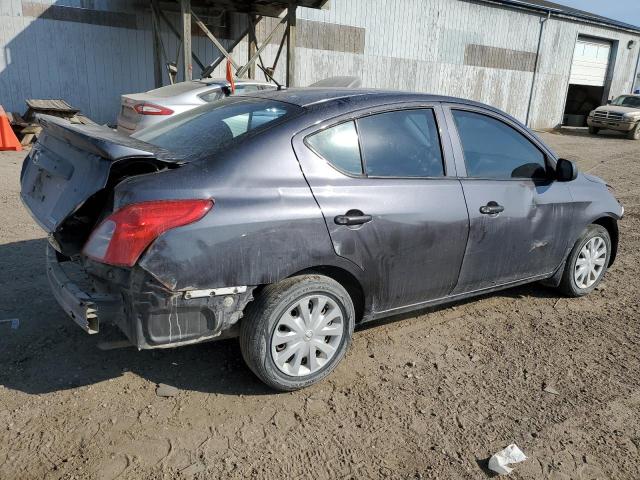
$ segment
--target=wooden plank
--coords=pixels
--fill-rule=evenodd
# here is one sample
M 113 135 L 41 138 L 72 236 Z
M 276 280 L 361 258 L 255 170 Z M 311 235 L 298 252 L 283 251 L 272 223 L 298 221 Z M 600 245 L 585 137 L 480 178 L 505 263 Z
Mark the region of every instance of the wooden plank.
M 256 17 L 252 14 L 248 15 L 249 27 L 249 34 L 247 35 L 248 43 L 247 58 L 250 59 L 255 55 L 257 46 L 255 41 L 256 37 L 255 32 Z M 255 64 L 250 64 L 248 71 L 248 78 L 255 78 Z
M 182 32 L 183 62 L 183 76 L 185 81 L 192 79 L 192 51 L 191 44 L 192 40 L 191 35 L 191 4 L 190 0 L 181 0 L 180 4 L 181 6 Z
M 152 30 L 153 52 L 154 78 L 154 85 L 156 89 L 163 85 L 162 77 L 163 79 L 163 48 L 159 32 L 160 28 L 158 14 L 159 7 L 158 0 L 151 0 L 151 10 Z
M 296 27 L 296 1 L 291 0 L 287 12 L 287 60 L 286 83 L 287 87 L 293 87 L 295 84 L 295 77 L 296 73 L 295 68 Z

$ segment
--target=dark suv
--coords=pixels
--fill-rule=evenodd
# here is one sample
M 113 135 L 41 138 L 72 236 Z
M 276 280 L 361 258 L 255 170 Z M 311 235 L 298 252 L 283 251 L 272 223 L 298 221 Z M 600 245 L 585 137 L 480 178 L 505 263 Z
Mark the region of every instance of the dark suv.
M 571 162 L 559 158 L 520 122 L 492 107 L 454 98 L 373 90 L 291 89 L 228 99 L 183 113 L 129 138 L 102 127 L 70 125 L 49 117 L 42 120 L 45 130 L 25 162 L 21 178 L 23 201 L 50 237 L 47 270 L 53 291 L 63 309 L 89 333 L 97 333 L 101 322 L 112 319 L 138 349 L 165 347 L 239 336 L 243 357 L 259 378 L 278 390 L 294 390 L 321 380 L 342 360 L 356 324 L 542 279 L 571 297 L 585 295 L 596 287 L 615 258 L 623 209 L 599 178 L 579 173 Z M 91 282 L 71 281 L 72 267 L 79 267 Z

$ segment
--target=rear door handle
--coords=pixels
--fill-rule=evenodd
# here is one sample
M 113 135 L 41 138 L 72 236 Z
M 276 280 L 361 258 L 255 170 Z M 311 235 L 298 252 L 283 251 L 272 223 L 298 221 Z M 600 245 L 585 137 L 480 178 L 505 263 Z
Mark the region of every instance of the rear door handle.
M 499 205 L 498 203 L 494 201 L 490 201 L 487 205 L 480 207 L 479 211 L 482 214 L 488 215 L 492 215 L 500 213 L 504 211 L 504 206 Z
M 338 225 L 343 225 L 347 226 L 360 225 L 370 222 L 372 219 L 372 215 L 367 215 L 362 212 L 358 210 L 350 210 L 344 215 L 339 215 L 334 218 L 334 222 Z

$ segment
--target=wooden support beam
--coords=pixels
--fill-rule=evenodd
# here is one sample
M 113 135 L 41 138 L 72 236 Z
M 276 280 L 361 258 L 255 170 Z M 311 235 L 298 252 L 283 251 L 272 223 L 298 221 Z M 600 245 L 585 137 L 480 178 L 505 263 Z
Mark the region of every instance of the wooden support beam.
M 287 58 L 286 83 L 287 87 L 293 87 L 295 84 L 296 67 L 295 62 L 296 34 L 296 10 L 297 6 L 295 0 L 290 0 L 287 12 Z
M 181 41 L 181 36 L 179 32 L 176 28 L 167 17 L 164 12 L 164 11 L 159 9 L 157 12 L 159 16 L 165 23 L 171 32 Z M 196 54 L 192 52 L 192 56 L 191 57 L 194 62 L 202 69 L 200 70 L 206 70 L 204 65 Z M 165 58 L 168 58 L 165 53 Z
M 192 39 L 191 34 L 191 4 L 190 0 L 181 0 L 180 3 L 181 8 L 182 30 L 183 63 L 183 73 L 185 81 L 192 79 L 192 50 L 191 43 Z
M 159 7 L 158 0 L 151 0 L 151 14 L 152 24 L 153 46 L 154 70 L 154 84 L 156 89 L 163 85 L 163 69 L 162 63 L 163 47 L 160 36 L 160 28 L 158 14 Z
M 205 78 L 209 76 L 215 69 L 225 58 L 224 53 L 216 57 L 213 62 L 210 63 L 210 65 L 203 69 L 202 77 Z M 229 50 L 231 51 L 241 42 L 243 38 L 249 34 L 249 28 L 246 28 L 241 34 L 230 46 Z M 258 21 L 263 17 L 258 17 Z
M 257 44 L 255 28 L 256 23 L 255 19 L 255 15 L 249 14 L 248 17 L 248 36 L 247 34 L 248 44 L 247 59 L 252 58 L 255 54 L 257 48 Z M 248 73 L 248 78 L 255 78 L 255 64 L 251 64 L 249 68 Z
M 195 13 L 191 13 L 195 22 L 198 26 L 205 34 L 214 44 L 227 59 L 229 59 L 231 63 L 236 70 L 240 68 L 235 62 L 228 51 L 224 47 L 211 32 Z
M 258 57 L 259 58 L 262 52 L 268 45 L 271 40 L 278 29 L 280 25 L 284 24 L 287 20 L 287 17 L 283 17 L 281 21 L 276 25 L 272 31 L 263 42 L 256 52 L 248 61 L 246 65 L 242 67 L 236 72 L 236 76 L 242 77 L 248 69 L 250 65 L 254 64 Z

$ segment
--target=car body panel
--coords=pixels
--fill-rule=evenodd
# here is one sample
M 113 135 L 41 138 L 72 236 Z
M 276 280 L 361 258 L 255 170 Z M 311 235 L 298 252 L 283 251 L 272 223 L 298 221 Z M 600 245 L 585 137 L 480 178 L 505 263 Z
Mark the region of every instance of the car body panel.
M 525 137 L 544 154 L 551 174 L 557 160 L 554 154 L 534 134 L 518 121 L 506 115 L 481 107 L 444 104 L 444 112 L 452 142 L 454 155 L 469 213 L 470 232 L 458 283 L 453 293 L 457 294 L 484 289 L 539 275 L 551 275 L 558 267 L 564 258 L 569 237 L 572 201 L 567 184 L 553 180 L 497 179 L 468 178 L 462 145 L 451 110 L 463 110 L 482 114 L 503 122 Z M 505 208 L 502 213 L 495 215 L 482 214 L 479 208 L 493 202 Z
M 181 159 L 170 153 L 153 145 L 144 143 L 132 138 L 119 135 L 108 128 L 97 125 L 77 126 L 56 117 L 42 115 L 39 120 L 44 129 L 42 134 L 25 160 L 21 175 L 21 198 L 34 218 L 47 233 L 53 233 L 70 214 L 106 185 L 110 172 L 114 164 L 131 159 L 153 159 L 169 163 L 179 163 Z
M 166 197 L 165 184 L 172 184 L 172 198 L 214 198 L 214 208 L 199 222 L 167 232 L 155 241 L 139 261 L 140 265 L 170 289 L 174 290 L 223 287 L 233 285 L 258 285 L 275 282 L 294 273 L 314 266 L 329 265 L 345 267 L 348 262 L 340 259 L 334 254 L 321 212 L 307 184 L 301 174 L 299 165 L 290 145 L 291 125 L 286 124 L 276 132 L 239 145 L 231 151 L 222 152 L 214 158 L 201 160 L 176 170 L 164 172 L 162 182 L 150 176 L 135 177 L 120 184 L 113 193 L 116 206 Z M 353 274 L 361 276 L 351 264 L 347 268 Z M 234 158 L 245 158 L 245 162 L 235 162 Z M 175 187 L 184 184 L 184 190 Z
M 344 174 L 307 147 L 304 140 L 311 133 L 355 118 L 402 109 L 433 109 L 438 122 L 444 122 L 439 105 L 431 103 L 397 103 L 387 106 L 357 110 L 304 130 L 293 138 L 293 145 L 305 176 L 322 211 L 336 254 L 349 260 L 364 270 L 371 279 L 387 279 L 373 282 L 374 311 L 383 311 L 426 300 L 444 297 L 454 288 L 462 260 L 468 232 L 468 215 L 460 183 L 454 176 L 435 178 L 393 178 L 355 177 Z M 334 218 L 351 210 L 358 210 L 373 217 L 372 221 L 357 227 L 336 224 Z M 454 169 L 451 147 L 445 135 L 446 142 L 442 142 L 446 169 L 450 171 Z
M 526 277 L 553 273 L 564 257 L 567 241 L 567 222 L 563 220 L 571 210 L 570 196 L 566 184 L 555 182 L 540 184 L 530 181 L 463 179 L 462 185 L 469 210 L 470 233 L 457 286 L 454 293 L 464 293 L 518 280 Z M 479 208 L 493 201 L 504 207 L 504 211 L 496 215 L 481 214 Z

